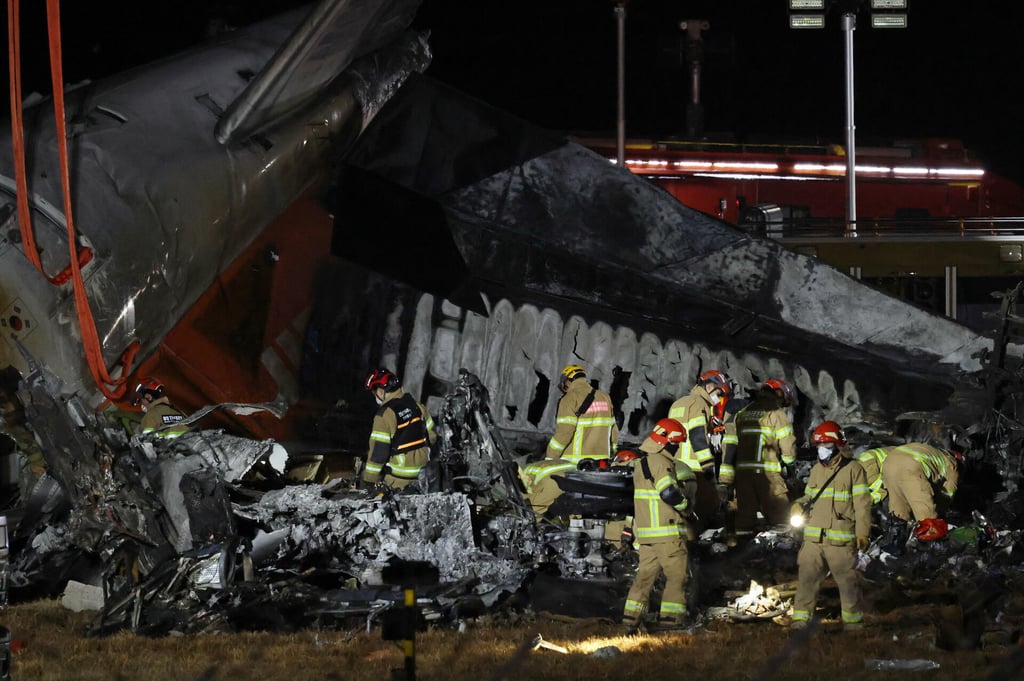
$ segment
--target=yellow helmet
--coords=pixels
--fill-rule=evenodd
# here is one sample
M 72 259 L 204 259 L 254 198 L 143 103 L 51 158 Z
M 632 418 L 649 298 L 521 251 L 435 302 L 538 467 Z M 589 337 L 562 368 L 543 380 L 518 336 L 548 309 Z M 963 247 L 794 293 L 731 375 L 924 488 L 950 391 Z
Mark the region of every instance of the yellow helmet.
M 582 366 L 571 364 L 564 367 L 561 372 L 561 378 L 559 384 L 559 386 L 564 393 L 568 388 L 568 384 L 577 378 L 582 378 L 586 376 L 584 368 Z

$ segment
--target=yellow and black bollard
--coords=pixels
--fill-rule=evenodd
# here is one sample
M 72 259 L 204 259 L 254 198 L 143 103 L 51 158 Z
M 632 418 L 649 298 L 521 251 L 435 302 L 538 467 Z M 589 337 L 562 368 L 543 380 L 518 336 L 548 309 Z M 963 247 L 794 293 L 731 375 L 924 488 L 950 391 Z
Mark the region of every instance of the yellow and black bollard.
M 437 585 L 439 576 L 437 568 L 429 563 L 417 561 L 403 561 L 393 560 L 382 571 L 383 581 L 388 584 L 400 585 L 403 589 L 404 599 L 404 607 L 386 612 L 382 619 L 382 639 L 389 640 L 402 641 L 404 657 L 404 669 L 392 669 L 392 678 L 396 681 L 403 678 L 407 681 L 415 681 L 415 633 L 419 626 L 419 610 L 416 604 L 415 587 Z

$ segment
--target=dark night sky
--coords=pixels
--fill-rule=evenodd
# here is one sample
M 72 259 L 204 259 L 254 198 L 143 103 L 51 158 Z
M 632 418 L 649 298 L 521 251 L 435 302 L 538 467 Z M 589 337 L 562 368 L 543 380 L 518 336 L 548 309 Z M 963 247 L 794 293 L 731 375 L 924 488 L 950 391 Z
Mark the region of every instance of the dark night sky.
M 750 142 L 776 138 L 844 142 L 843 35 L 836 15 L 822 31 L 789 31 L 785 0 L 630 0 L 627 9 L 627 133 L 631 136 L 661 137 L 685 133 L 685 104 L 690 96 L 680 19 L 708 19 L 702 93 L 707 134 Z M 910 0 L 910 29 L 872 30 L 867 11 L 861 12 L 855 37 L 856 122 L 858 144 L 893 138 L 949 137 L 962 139 L 991 168 L 1024 183 L 1024 120 L 1018 104 L 1024 49 L 1019 33 L 1024 7 L 1012 0 Z M 424 0 L 415 26 L 431 29 L 434 61 L 427 74 L 537 124 L 556 130 L 613 135 L 615 123 L 615 17 L 611 0 Z M 64 2 L 64 51 L 67 80 L 95 79 L 129 66 L 140 64 L 201 41 L 209 18 L 221 17 L 239 25 L 299 3 L 289 0 L 183 1 L 169 4 L 102 0 L 96 3 Z M 22 8 L 27 90 L 48 87 L 47 59 L 40 38 L 46 29 L 40 2 Z

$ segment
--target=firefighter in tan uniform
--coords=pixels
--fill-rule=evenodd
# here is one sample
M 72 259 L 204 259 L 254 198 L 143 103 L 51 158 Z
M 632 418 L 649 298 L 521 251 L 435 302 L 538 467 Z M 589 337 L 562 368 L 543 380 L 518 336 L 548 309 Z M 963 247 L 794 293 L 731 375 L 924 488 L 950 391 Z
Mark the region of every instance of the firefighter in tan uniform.
M 693 470 L 678 458 L 678 448 L 687 438 L 685 429 L 674 419 L 661 419 L 640 447 L 640 457 L 633 462 L 634 498 L 634 516 L 633 535 L 639 554 L 638 572 L 626 599 L 622 624 L 627 633 L 639 632 L 648 608 L 651 591 L 660 574 L 664 573 L 666 582 L 661 601 L 658 626 L 668 628 L 683 626 L 687 621 L 686 591 L 688 560 L 685 519 L 694 498 L 696 485 Z
M 792 465 L 796 458 L 795 438 L 793 428 L 784 408 L 793 403 L 795 391 L 791 385 L 775 378 L 765 383 L 753 402 L 739 412 L 736 417 L 736 427 L 738 442 L 736 453 L 736 532 L 753 532 L 759 510 L 769 525 L 783 525 L 789 521 L 789 503 L 787 487 L 782 474 L 784 465 Z
M 792 505 L 795 526 L 799 517 L 803 523 L 803 544 L 798 555 L 798 588 L 794 600 L 791 628 L 803 628 L 812 617 L 821 583 L 830 570 L 839 589 L 841 605 L 841 618 L 845 629 L 859 628 L 863 619 L 862 597 L 855 567 L 857 551 L 868 548 L 871 522 L 871 501 L 864 471 L 859 463 L 844 456 L 842 451 L 847 445 L 846 435 L 835 421 L 825 421 L 813 430 L 810 442 L 817 446 L 818 461 L 811 470 L 803 496 Z
M 958 467 L 963 456 L 924 443 L 912 442 L 895 448 L 891 448 L 882 466 L 882 479 L 889 496 L 889 511 L 896 517 L 905 521 L 915 520 L 919 522 L 940 517 L 936 502 L 936 493 L 941 494 L 944 507 L 951 501 L 958 486 L 959 474 Z
M 695 475 L 697 486 L 694 512 L 696 516 L 695 528 L 698 532 L 706 528 L 708 522 L 722 504 L 715 475 L 715 455 L 711 444 L 717 429 L 721 429 L 724 462 L 731 461 L 736 441 L 735 431 L 731 420 L 726 419 L 724 411 L 716 412 L 718 405 L 723 405 L 732 393 L 732 382 L 728 375 L 716 370 L 708 370 L 701 374 L 688 394 L 678 399 L 670 406 L 668 418 L 678 421 L 686 430 L 688 439 L 679 446 L 677 457 L 689 466 Z M 729 463 L 724 463 L 727 481 L 730 473 Z
M 568 471 L 578 470 L 575 462 L 562 459 L 545 459 L 530 463 L 520 469 L 520 478 L 526 490 L 525 497 L 537 515 L 544 515 L 551 505 L 563 492 L 553 478 Z
M 152 378 L 145 378 L 136 386 L 131 404 L 140 407 L 144 413 L 140 424 L 141 434 L 167 438 L 175 438 L 189 431 L 189 426 L 181 423 L 185 417 L 183 413 L 173 406 L 165 395 L 163 385 L 158 381 Z
M 614 416 L 611 399 L 608 393 L 594 388 L 586 378 L 585 370 L 580 365 L 567 365 L 561 372 L 559 389 L 564 393 L 558 404 L 556 418 L 556 429 L 547 446 L 546 455 L 548 459 L 561 459 L 577 463 L 586 459 L 609 459 L 614 455 L 619 435 L 619 429 Z
M 879 447 L 863 451 L 855 458 L 865 471 L 873 504 L 881 503 L 887 496 L 887 491 L 883 483 L 882 474 L 882 467 L 889 453 L 899 447 Z
M 418 478 L 421 470 L 429 462 L 429 448 L 436 438 L 433 421 L 425 407 L 404 391 L 397 376 L 386 369 L 377 369 L 370 373 L 365 382 L 365 387 L 374 395 L 379 407 L 374 417 L 366 462 L 362 472 L 362 479 L 365 484 L 375 484 L 381 481 L 389 487 L 397 489 L 406 487 Z

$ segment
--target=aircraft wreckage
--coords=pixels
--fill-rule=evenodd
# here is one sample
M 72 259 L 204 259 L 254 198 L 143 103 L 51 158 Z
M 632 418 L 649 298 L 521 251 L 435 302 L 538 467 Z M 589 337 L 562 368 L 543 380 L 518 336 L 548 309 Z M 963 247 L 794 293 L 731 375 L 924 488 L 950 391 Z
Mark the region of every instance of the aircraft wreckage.
M 68 251 L 52 117 L 37 104 L 27 136 L 29 204 L 52 286 L 28 262 L 18 216 L 14 162 L 7 143 L 0 154 L 0 192 L 5 203 L 0 248 L 1 365 L 18 373 L 16 397 L 48 468 L 12 517 L 10 583 L 15 597 L 60 593 L 71 580 L 103 590 L 93 633 L 126 628 L 141 632 L 368 625 L 403 599 L 388 576 L 395 563 L 433 565 L 437 583 L 419 590 L 425 618 L 450 623 L 499 606 L 617 617 L 636 555 L 605 534 L 630 506 L 628 469 L 565 474 L 564 524 L 537 518 L 524 501 L 515 466 L 545 439 L 554 421 L 553 377 L 567 360 L 587 365 L 589 375 L 613 396 L 625 443 L 638 442 L 702 369 L 720 368 L 749 390 L 770 376 L 790 380 L 801 394 L 794 420 L 800 433 L 825 417 L 856 427 L 865 445 L 886 442 L 908 421 L 954 425 L 979 472 L 970 498 L 1004 502 L 959 509 L 975 559 L 949 562 L 938 548 L 897 557 L 879 537 L 870 564 L 884 575 L 926 573 L 938 562 L 959 575 L 1021 564 L 1015 517 L 1022 463 L 1015 295 L 1007 296 L 1003 332 L 996 341 L 884 294 L 818 262 L 691 209 L 606 159 L 420 76 L 430 58 L 422 35 L 401 35 L 418 3 L 382 2 L 360 14 L 346 3 L 328 2 L 246 29 L 172 60 L 68 93 L 78 247 L 84 281 L 68 283 L 58 254 Z M 101 359 L 112 366 L 136 344 L 139 358 L 174 359 L 179 373 L 215 358 L 208 380 L 233 402 L 251 401 L 238 376 L 258 374 L 274 387 L 263 408 L 292 412 L 299 398 L 318 400 L 342 425 L 334 443 L 350 455 L 363 453 L 371 408 L 359 384 L 368 366 L 392 366 L 435 416 L 442 434 L 430 474 L 413 493 L 358 489 L 352 477 L 296 483 L 297 451 L 285 460 L 277 443 L 206 428 L 172 439 L 139 437 L 107 405 L 82 358 L 81 316 L 69 289 L 79 285 L 93 303 Z M 239 351 L 237 333 L 217 334 L 219 308 L 201 302 L 255 251 L 283 291 L 301 269 L 308 287 L 303 339 L 267 314 L 263 333 Z M 726 551 L 713 535 L 700 541 L 719 576 L 702 581 L 702 605 L 793 558 L 786 536 L 768 534 L 738 551 Z M 333 259 L 306 260 L 314 240 L 296 245 L 279 217 L 313 195 L 322 206 L 309 223 L 330 224 Z M 195 377 L 196 391 L 183 391 L 177 404 L 195 412 L 214 389 Z M 196 330 L 206 344 L 172 352 L 172 336 Z M 349 45 L 325 64 L 310 46 Z M 229 370 L 240 358 L 256 358 L 247 373 Z M 147 116 L 156 101 L 173 112 Z

